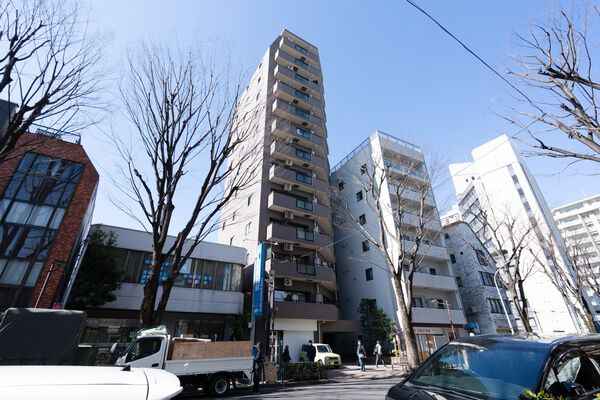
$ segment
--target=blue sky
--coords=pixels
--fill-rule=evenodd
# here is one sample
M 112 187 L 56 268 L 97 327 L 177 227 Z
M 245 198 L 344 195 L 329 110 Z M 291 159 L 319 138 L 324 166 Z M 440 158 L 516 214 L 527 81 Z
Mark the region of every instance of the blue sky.
M 441 155 L 446 162 L 468 161 L 471 149 L 503 133 L 511 134 L 517 131 L 495 114 L 506 113 L 512 104 L 511 88 L 487 70 L 425 17 L 403 1 L 304 1 L 300 2 L 272 1 L 125 1 L 104 0 L 85 3 L 94 24 L 111 35 L 106 61 L 117 77 L 127 47 L 152 37 L 172 42 L 196 40 L 222 44 L 228 49 L 235 65 L 249 73 L 253 71 L 268 46 L 285 27 L 319 47 L 323 71 L 331 166 L 335 164 L 372 132 L 378 129 L 412 142 Z M 472 1 L 421 1 L 420 4 L 494 67 L 503 72 L 516 48 L 515 32 L 526 32 L 531 22 L 538 21 L 559 3 L 532 0 L 494 2 Z M 530 158 L 528 165 L 537 178 L 551 208 L 600 191 L 597 177 L 578 175 L 585 169 L 582 165 L 563 172 L 564 163 L 548 159 Z M 94 222 L 134 227 L 135 223 L 115 210 L 108 198 L 111 182 L 104 177 L 97 201 Z M 91 129 L 82 142 L 103 173 L 110 173 L 109 151 L 100 137 L 100 127 Z M 444 209 L 450 207 L 453 188 L 449 181 L 435 194 Z

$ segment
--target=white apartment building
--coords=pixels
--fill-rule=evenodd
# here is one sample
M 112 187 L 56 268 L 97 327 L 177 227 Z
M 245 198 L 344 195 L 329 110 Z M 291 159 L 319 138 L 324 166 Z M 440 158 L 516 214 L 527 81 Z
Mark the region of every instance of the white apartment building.
M 448 219 L 442 218 L 444 237 L 463 304 L 467 322 L 467 328 L 481 334 L 511 333 L 511 328 L 517 332 L 517 325 L 505 289 L 498 278 L 494 276 L 496 269 L 494 259 L 479 240 L 469 225 L 461 220 L 447 223 Z
M 381 177 L 381 205 L 384 210 L 384 218 L 391 229 L 385 229 L 389 247 L 399 242 L 398 226 L 394 223 L 393 210 L 401 201 L 408 210 L 403 217 L 404 243 L 408 249 L 413 243 L 414 237 L 409 233 L 415 231 L 419 219 L 415 214 L 419 203 L 420 195 L 409 188 L 403 191 L 399 201 L 394 188 L 402 181 L 406 187 L 412 182 L 421 186 L 430 184 L 424 157 L 421 148 L 380 131 L 376 131 L 332 169 L 331 181 L 333 194 L 335 251 L 337 262 L 338 295 L 342 319 L 360 319 L 358 308 L 362 298 L 370 299 L 400 326 L 394 287 L 383 255 L 366 241 L 364 233 L 356 227 L 354 220 L 348 216 L 348 212 L 361 223 L 373 238 L 379 238 L 379 226 L 370 193 L 365 193 L 365 177 L 374 174 L 362 173 L 366 171 L 381 171 L 389 166 L 389 174 Z M 466 322 L 456 282 L 451 267 L 443 238 L 436 204 L 433 194 L 425 196 L 425 212 L 432 217 L 427 222 L 427 235 L 422 246 L 417 253 L 423 257 L 419 270 L 414 276 L 412 306 L 414 329 L 417 335 L 419 351 L 423 358 L 448 341 L 452 335 L 461 336 Z
M 593 283 L 600 282 L 600 195 L 597 195 L 580 200 L 555 208 L 552 212 L 555 220 L 562 235 L 565 240 L 568 250 L 572 257 L 578 257 L 580 263 L 587 263 L 586 272 L 591 272 L 596 275 L 591 279 Z M 589 288 L 588 294 L 592 302 L 593 310 L 596 314 L 600 314 L 600 298 Z
M 521 265 L 530 272 L 524 282 L 524 291 L 530 307 L 529 320 L 534 330 L 545 332 L 579 332 L 585 329 L 574 312 L 567 307 L 562 291 L 557 289 L 536 262 L 546 259 L 550 266 L 569 270 L 570 266 L 563 254 L 555 254 L 558 265 L 553 265 L 551 255 L 543 244 L 550 236 L 554 242 L 560 245 L 563 241 L 545 200 L 533 176 L 526 166 L 520 152 L 515 143 L 506 136 L 502 135 L 472 150 L 473 161 L 449 165 L 449 167 L 457 197 L 461 219 L 468 223 L 492 256 L 496 250 L 489 231 L 475 216 L 482 209 L 489 221 L 489 225 L 499 229 L 498 231 L 508 242 L 510 235 L 507 222 L 511 223 L 516 236 L 522 235 L 527 237 L 521 257 Z

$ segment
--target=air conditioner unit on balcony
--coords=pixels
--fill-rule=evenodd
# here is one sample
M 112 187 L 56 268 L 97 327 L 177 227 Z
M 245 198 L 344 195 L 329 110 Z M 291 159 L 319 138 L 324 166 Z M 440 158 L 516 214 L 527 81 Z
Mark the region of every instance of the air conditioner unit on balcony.
M 283 247 L 284 249 L 284 251 L 293 251 L 294 249 L 294 244 L 292 243 L 284 243 Z
M 288 166 L 293 166 L 293 161 L 290 159 L 286 159 L 285 164 Z
M 292 284 L 293 282 L 291 278 L 284 278 L 284 286 L 288 287 L 293 285 Z
M 315 295 L 315 303 L 319 304 L 323 304 L 323 294 L 319 293 L 318 293 L 316 294 Z
M 285 183 L 283 187 L 284 191 L 288 191 L 288 192 L 292 190 L 292 185 L 288 183 Z
M 288 220 L 292 220 L 294 219 L 294 215 L 293 212 L 289 211 L 285 211 L 284 216 L 285 219 Z
M 476 314 L 478 311 L 476 307 L 468 307 L 467 310 L 467 314 Z
M 292 138 L 286 138 L 285 143 L 287 144 L 291 144 L 292 142 Z

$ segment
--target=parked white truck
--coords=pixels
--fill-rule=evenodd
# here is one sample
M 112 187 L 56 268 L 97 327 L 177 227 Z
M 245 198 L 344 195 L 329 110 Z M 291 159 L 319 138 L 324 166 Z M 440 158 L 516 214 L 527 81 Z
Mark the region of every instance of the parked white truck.
M 250 341 L 211 342 L 195 339 L 172 339 L 164 326 L 140 331 L 136 338 L 116 361 L 116 365 L 128 365 L 132 367 L 163 369 L 174 374 L 178 377 L 185 392 L 193 392 L 201 388 L 206 392 L 216 396 L 224 396 L 229 390 L 231 385 L 237 382 L 251 383 L 253 366 L 252 345 Z

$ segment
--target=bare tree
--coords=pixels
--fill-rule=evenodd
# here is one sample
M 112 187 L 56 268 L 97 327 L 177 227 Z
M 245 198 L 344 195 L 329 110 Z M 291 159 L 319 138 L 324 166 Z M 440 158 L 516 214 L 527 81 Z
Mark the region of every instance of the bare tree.
M 502 270 L 500 277 L 507 288 L 514 306 L 526 332 L 533 332 L 529 317 L 529 308 L 524 286 L 526 279 L 533 274 L 536 270 L 532 264 L 525 263 L 523 259 L 524 254 L 529 251 L 529 245 L 534 238 L 534 230 L 537 225 L 534 218 L 525 223 L 507 207 L 503 209 L 495 209 L 485 210 L 477 200 L 467 212 L 467 216 L 473 229 L 481 238 L 485 238 L 484 244 Z
M 129 53 L 128 70 L 121 91 L 125 111 L 129 121 L 129 142 L 113 135 L 123 160 L 122 199 L 117 201 L 118 206 L 150 231 L 153 246 L 152 257 L 140 312 L 140 323 L 144 328 L 161 322 L 175 280 L 181 268 L 198 244 L 215 229 L 217 216 L 224 206 L 237 192 L 252 184 L 257 168 L 252 168 L 253 160 L 259 158 L 251 140 L 259 130 L 255 123 L 257 110 L 236 110 L 240 86 L 230 89 L 228 68 L 220 72 L 215 66 L 214 60 L 198 47 L 178 51 L 160 44 L 149 44 Z M 186 221 L 182 227 L 172 226 L 176 203 L 183 196 L 194 201 L 191 206 L 180 210 Z M 228 164 L 226 159 L 234 153 L 239 160 L 246 160 L 249 167 L 242 169 L 242 163 Z M 169 260 L 171 265 L 165 280 L 160 278 L 161 268 Z M 168 231 L 176 229 L 175 241 L 167 240 Z M 157 306 L 158 290 L 161 283 L 163 290 Z
M 88 31 L 88 24 L 82 19 L 79 7 L 72 2 L 52 2 L 37 0 L 5 0 L 0 5 L 0 94 L 7 102 L 3 104 L 0 113 L 8 118 L 6 130 L 0 137 L 0 161 L 4 160 L 15 147 L 23 134 L 31 130 L 33 125 L 42 124 L 50 128 L 43 132 L 51 138 L 61 132 L 78 130 L 88 125 L 92 120 L 90 111 L 104 107 L 98 96 L 105 73 L 100 66 L 102 57 L 102 37 L 92 38 Z M 23 145 L 30 146 L 30 142 Z
M 576 161 L 586 160 L 600 162 L 600 124 L 598 118 L 598 100 L 600 81 L 593 64 L 593 56 L 596 50 L 594 37 L 598 34 L 596 30 L 600 21 L 600 9 L 591 3 L 585 10 L 583 18 L 579 19 L 574 14 L 560 10 L 555 18 L 550 19 L 547 23 L 533 26 L 530 34 L 526 36 L 517 35 L 524 51 L 515 57 L 518 68 L 508 71 L 529 89 L 528 94 L 531 98 L 529 104 L 523 102 L 523 107 L 514 109 L 514 116 L 506 119 L 528 131 L 533 139 L 537 154 L 557 158 L 567 158 Z
M 356 181 L 366 194 L 364 200 L 376 219 L 374 224 L 361 221 L 361 217 L 352 212 L 349 202 L 341 192 L 334 193 L 334 201 L 338 203 L 336 210 L 336 223 L 342 230 L 347 221 L 351 222 L 347 226 L 349 231 L 360 233 L 368 243 L 378 249 L 386 263 L 384 267 L 391 277 L 395 294 L 402 333 L 406 347 L 407 359 L 410 368 L 414 369 L 420 364 L 416 339 L 413 327 L 412 299 L 414 274 L 422 268 L 422 263 L 430 248 L 438 238 L 440 232 L 433 227 L 440 222 L 435 206 L 431 207 L 433 201 L 432 182 L 441 170 L 441 165 L 435 165 L 427 171 L 423 160 L 415 153 L 415 158 L 386 156 L 382 161 L 373 161 L 372 164 L 354 168 L 362 173 L 353 175 L 351 179 Z

